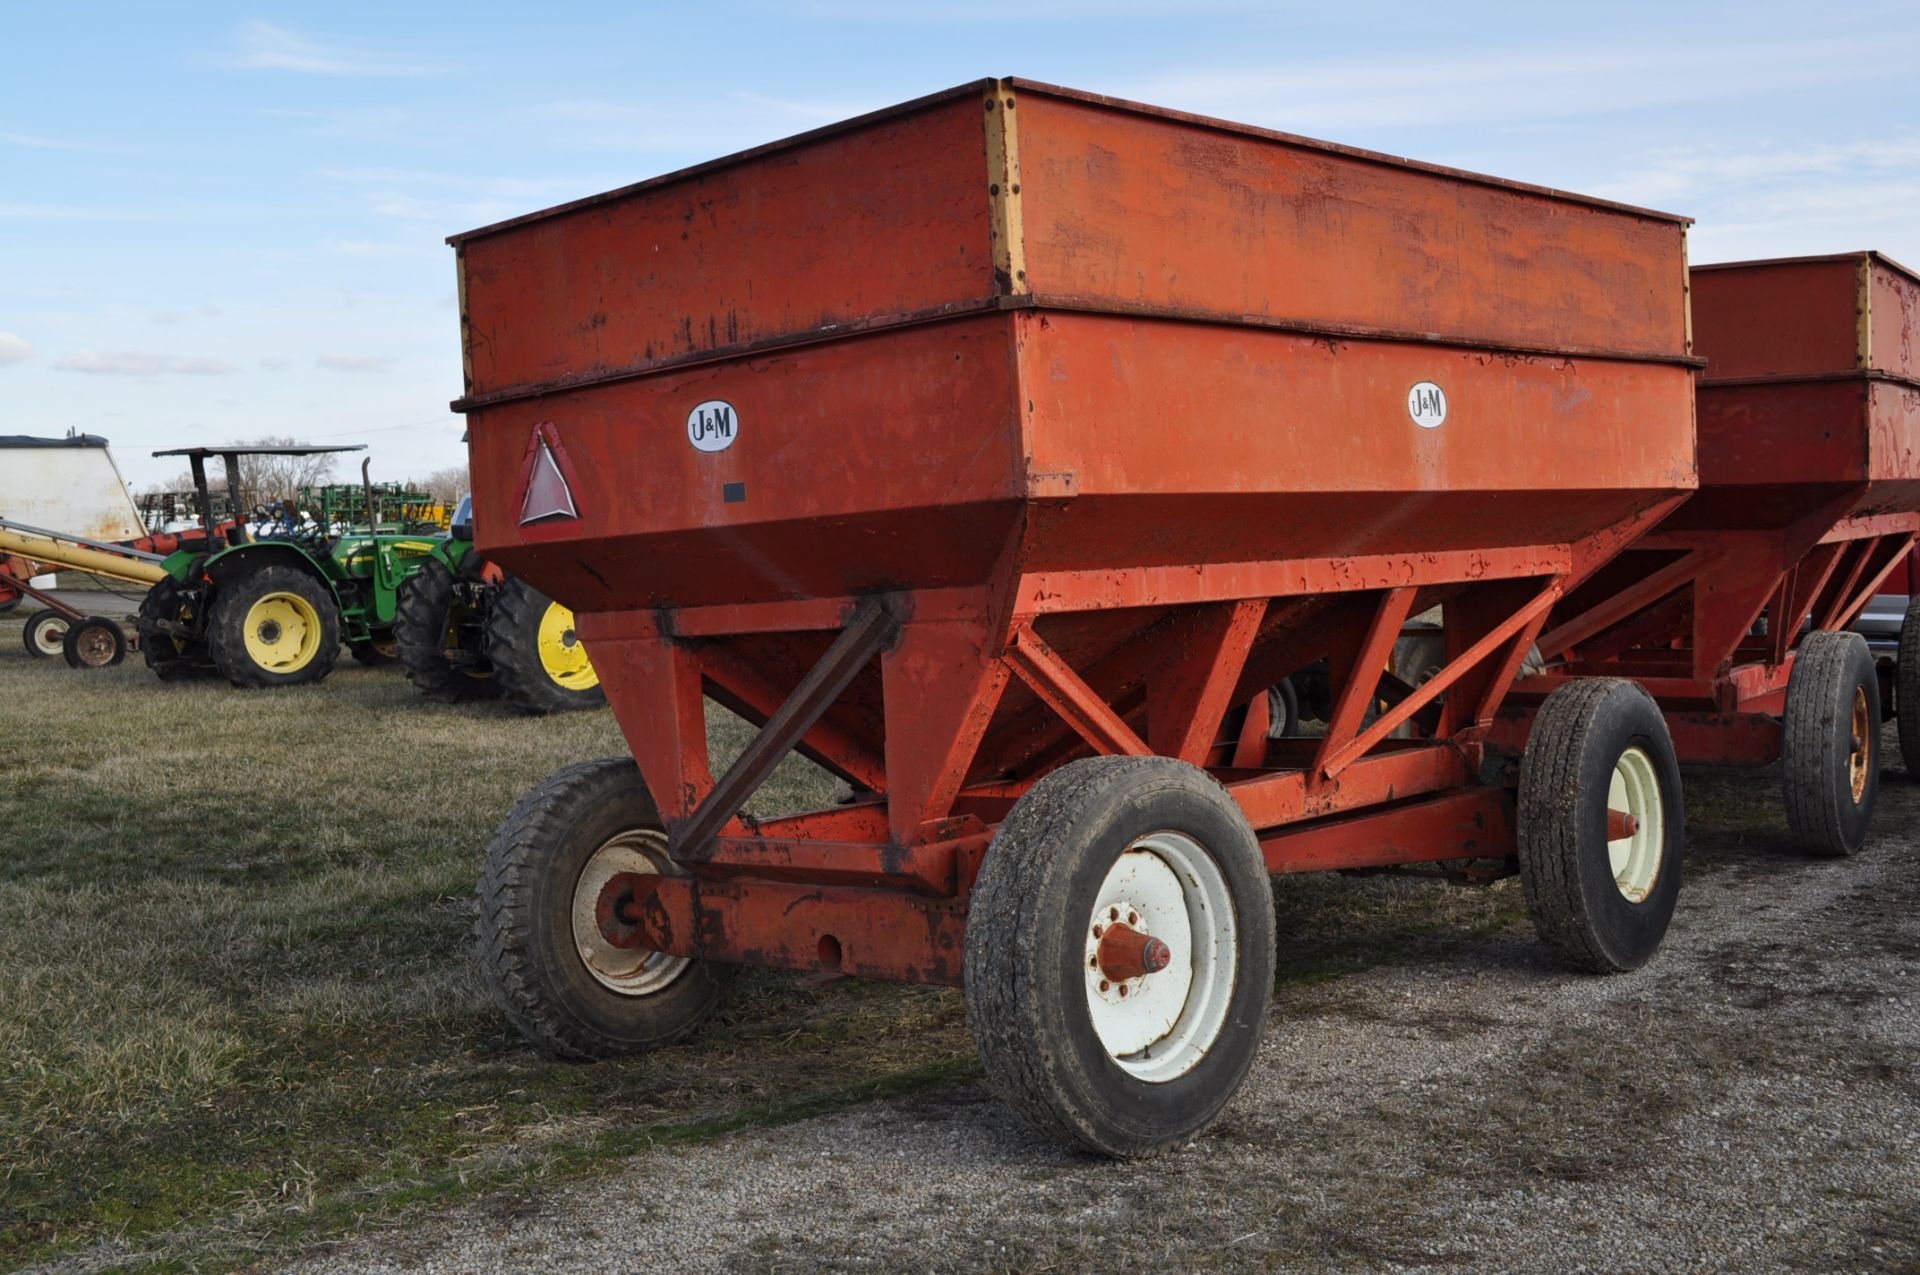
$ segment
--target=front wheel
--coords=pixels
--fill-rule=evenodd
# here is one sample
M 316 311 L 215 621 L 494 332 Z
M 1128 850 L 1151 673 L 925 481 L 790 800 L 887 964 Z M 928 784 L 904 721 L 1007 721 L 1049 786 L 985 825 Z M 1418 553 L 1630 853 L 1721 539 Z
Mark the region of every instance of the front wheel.
M 484 654 L 484 615 L 478 612 L 472 596 L 480 586 L 458 579 L 443 561 L 433 557 L 398 587 L 393 629 L 401 661 L 412 684 L 430 699 L 450 702 L 497 697 L 500 687 Z
M 1044 778 L 1022 797 L 994 837 L 971 895 L 965 943 L 965 983 L 970 1025 L 992 1085 L 1012 1107 L 1043 1132 L 1098 1153 L 1122 1158 L 1150 1154 L 1192 1139 L 1213 1122 L 1246 1077 L 1263 1033 L 1272 990 L 1275 944 L 1271 890 L 1258 844 L 1238 805 L 1205 771 L 1173 759 L 1101 757 L 1072 762 Z
M 1782 735 L 1782 766 L 1788 823 L 1797 840 L 1817 856 L 1842 856 L 1858 851 L 1866 840 L 1877 793 L 1880 765 L 1881 706 L 1877 670 L 1865 639 L 1854 632 L 1813 632 L 1800 644 L 1789 679 Z
M 552 1056 L 593 1061 L 677 1043 L 696 1030 L 717 1008 L 722 990 L 721 968 L 705 961 L 615 945 L 604 936 L 596 919 L 596 904 L 609 879 L 620 873 L 674 872 L 659 818 L 634 762 L 621 758 L 575 764 L 551 776 L 518 802 L 490 848 L 480 894 L 479 955 L 496 1003 L 527 1039 Z
M 1664 716 L 1639 684 L 1614 677 L 1574 681 L 1549 695 L 1538 712 L 1521 761 L 1518 802 L 1518 858 L 1525 896 L 1539 936 L 1572 964 L 1593 973 L 1617 973 L 1640 967 L 1653 956 L 1669 927 L 1680 887 L 1684 836 L 1684 805 L 1678 764 Z

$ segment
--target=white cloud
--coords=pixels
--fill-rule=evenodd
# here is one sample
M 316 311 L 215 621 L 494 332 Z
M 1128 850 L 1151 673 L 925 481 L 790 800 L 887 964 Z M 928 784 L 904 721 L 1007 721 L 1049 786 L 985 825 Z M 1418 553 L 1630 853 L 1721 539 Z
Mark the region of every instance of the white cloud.
M 0 130 L 0 144 L 29 149 L 98 154 L 114 153 L 116 148 L 97 144 Z
M 391 370 L 395 363 L 393 358 L 374 356 L 361 356 L 329 353 L 318 355 L 316 365 L 322 369 L 346 373 L 379 373 Z
M 239 31 L 239 50 L 231 64 L 244 69 L 273 70 L 333 76 L 366 77 L 408 77 L 446 74 L 448 66 L 381 49 L 364 42 L 324 42 L 257 19 L 244 24 Z
M 204 356 L 186 356 L 134 351 L 98 351 L 82 349 L 63 358 L 54 366 L 58 369 L 93 374 L 151 377 L 162 375 L 219 375 L 233 373 L 237 369 L 225 360 Z
M 291 361 L 282 357 L 267 356 L 260 359 L 259 364 L 261 369 L 271 371 L 279 371 L 284 370 L 291 366 Z
M 34 357 L 34 351 L 30 343 L 12 332 L 0 331 L 0 368 L 27 362 Z

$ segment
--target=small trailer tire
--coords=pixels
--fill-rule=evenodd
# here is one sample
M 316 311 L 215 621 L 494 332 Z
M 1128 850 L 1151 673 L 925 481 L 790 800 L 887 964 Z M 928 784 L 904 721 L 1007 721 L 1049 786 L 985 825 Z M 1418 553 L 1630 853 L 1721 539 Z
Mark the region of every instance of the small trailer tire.
M 126 634 L 118 623 L 106 617 L 88 616 L 70 626 L 62 639 L 62 652 L 66 663 L 73 668 L 97 668 L 114 666 L 124 662 L 128 647 Z
M 682 1040 L 698 1029 L 719 1006 L 727 967 L 695 959 L 615 946 L 599 935 L 593 907 L 606 880 L 616 872 L 673 871 L 659 817 L 633 760 L 618 758 L 579 763 L 556 772 L 519 800 L 490 847 L 481 890 L 478 929 L 481 962 L 496 1004 L 529 1041 L 550 1055 L 571 1060 L 594 1061 L 656 1049 Z
M 1895 688 L 1895 709 L 1902 755 L 1909 780 L 1920 781 L 1920 593 L 1911 597 L 1901 632 L 1897 656 Z
M 1213 1122 L 1243 1082 L 1263 1034 L 1272 990 L 1275 944 L 1271 888 L 1259 846 L 1240 808 L 1218 783 L 1196 767 L 1165 757 L 1106 757 L 1079 760 L 1050 773 L 1021 798 L 994 837 L 970 898 L 963 967 L 970 1025 L 991 1084 L 1012 1107 L 1041 1131 L 1102 1155 L 1134 1158 L 1188 1142 Z
M 1521 881 L 1539 937 L 1576 967 L 1592 973 L 1620 973 L 1640 967 L 1653 956 L 1669 927 L 1681 883 L 1685 821 L 1683 791 L 1675 752 L 1663 714 L 1642 686 L 1624 678 L 1591 678 L 1568 684 L 1548 695 L 1537 715 L 1521 761 L 1518 800 L 1518 856 Z
M 1790 676 L 1782 725 L 1782 767 L 1788 824 L 1796 839 L 1811 853 L 1825 857 L 1845 856 L 1862 848 L 1871 823 L 1881 765 L 1881 702 L 1876 665 L 1864 637 L 1852 632 L 1820 631 L 1808 635 L 1800 644 Z
M 22 641 L 27 653 L 35 658 L 48 658 L 62 654 L 64 638 L 69 622 L 63 615 L 50 609 L 41 609 L 29 615 L 22 631 Z

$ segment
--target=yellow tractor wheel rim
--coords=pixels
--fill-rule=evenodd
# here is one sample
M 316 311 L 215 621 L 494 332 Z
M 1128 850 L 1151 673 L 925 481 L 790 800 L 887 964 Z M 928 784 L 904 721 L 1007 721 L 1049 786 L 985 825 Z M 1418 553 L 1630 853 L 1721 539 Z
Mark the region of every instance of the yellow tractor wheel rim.
M 551 603 L 540 620 L 537 643 L 543 669 L 554 682 L 567 690 L 584 691 L 598 686 L 598 679 L 583 644 L 575 631 L 573 612 L 559 603 Z
M 318 611 L 307 599 L 289 592 L 276 592 L 265 595 L 253 603 L 246 614 L 243 632 L 248 657 L 258 666 L 277 673 L 295 672 L 306 667 L 318 655 L 323 627 Z

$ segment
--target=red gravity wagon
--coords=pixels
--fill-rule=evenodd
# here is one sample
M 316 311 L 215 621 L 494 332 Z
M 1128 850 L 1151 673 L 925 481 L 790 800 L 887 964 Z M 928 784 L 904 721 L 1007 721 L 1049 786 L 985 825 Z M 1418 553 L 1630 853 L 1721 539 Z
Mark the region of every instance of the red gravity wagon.
M 1898 702 L 1908 771 L 1920 770 L 1920 658 L 1920 606 L 1909 611 L 1902 636 L 1902 661 L 1882 682 L 1865 639 L 1848 630 L 1888 577 L 1905 566 L 1920 530 L 1920 278 L 1876 252 L 1695 267 L 1691 274 L 1695 349 L 1707 360 L 1697 388 L 1700 491 L 1661 525 L 1555 606 L 1539 645 L 1545 667 L 1517 685 L 1498 727 L 1504 744 L 1525 742 L 1530 704 L 1581 676 L 1634 677 L 1659 699 L 1682 761 L 1755 765 L 1781 761 L 1789 825 L 1810 851 L 1837 856 L 1859 849 L 1867 834 L 1878 784 L 1883 713 Z
M 1639 966 L 1665 934 L 1679 884 L 1683 821 L 1674 751 L 1655 701 L 1625 679 L 1584 679 L 1546 698 L 1520 756 L 1488 746 L 1505 693 L 1556 607 L 1697 486 L 1683 218 L 1019 80 L 969 85 L 696 168 L 457 236 L 479 548 L 574 610 L 633 755 L 564 769 L 521 800 L 493 846 L 483 890 L 483 955 L 501 1005 L 533 1041 L 563 1056 L 597 1058 L 681 1040 L 714 1010 L 729 963 L 960 985 L 991 1082 L 1040 1129 L 1107 1155 L 1141 1155 L 1192 1137 L 1215 1117 L 1245 1077 L 1264 1027 L 1276 959 L 1269 873 L 1413 866 L 1460 881 L 1521 873 L 1543 938 L 1595 972 Z M 1333 685 L 1325 735 L 1276 739 L 1226 726 L 1285 674 L 1321 660 Z M 845 781 L 853 799 L 832 808 L 759 820 L 741 812 L 777 762 L 796 749 Z M 1417 688 L 1382 673 L 1409 617 L 1442 607 L 1445 659 Z M 758 723 L 758 737 L 716 777 L 702 712 L 709 697 Z

